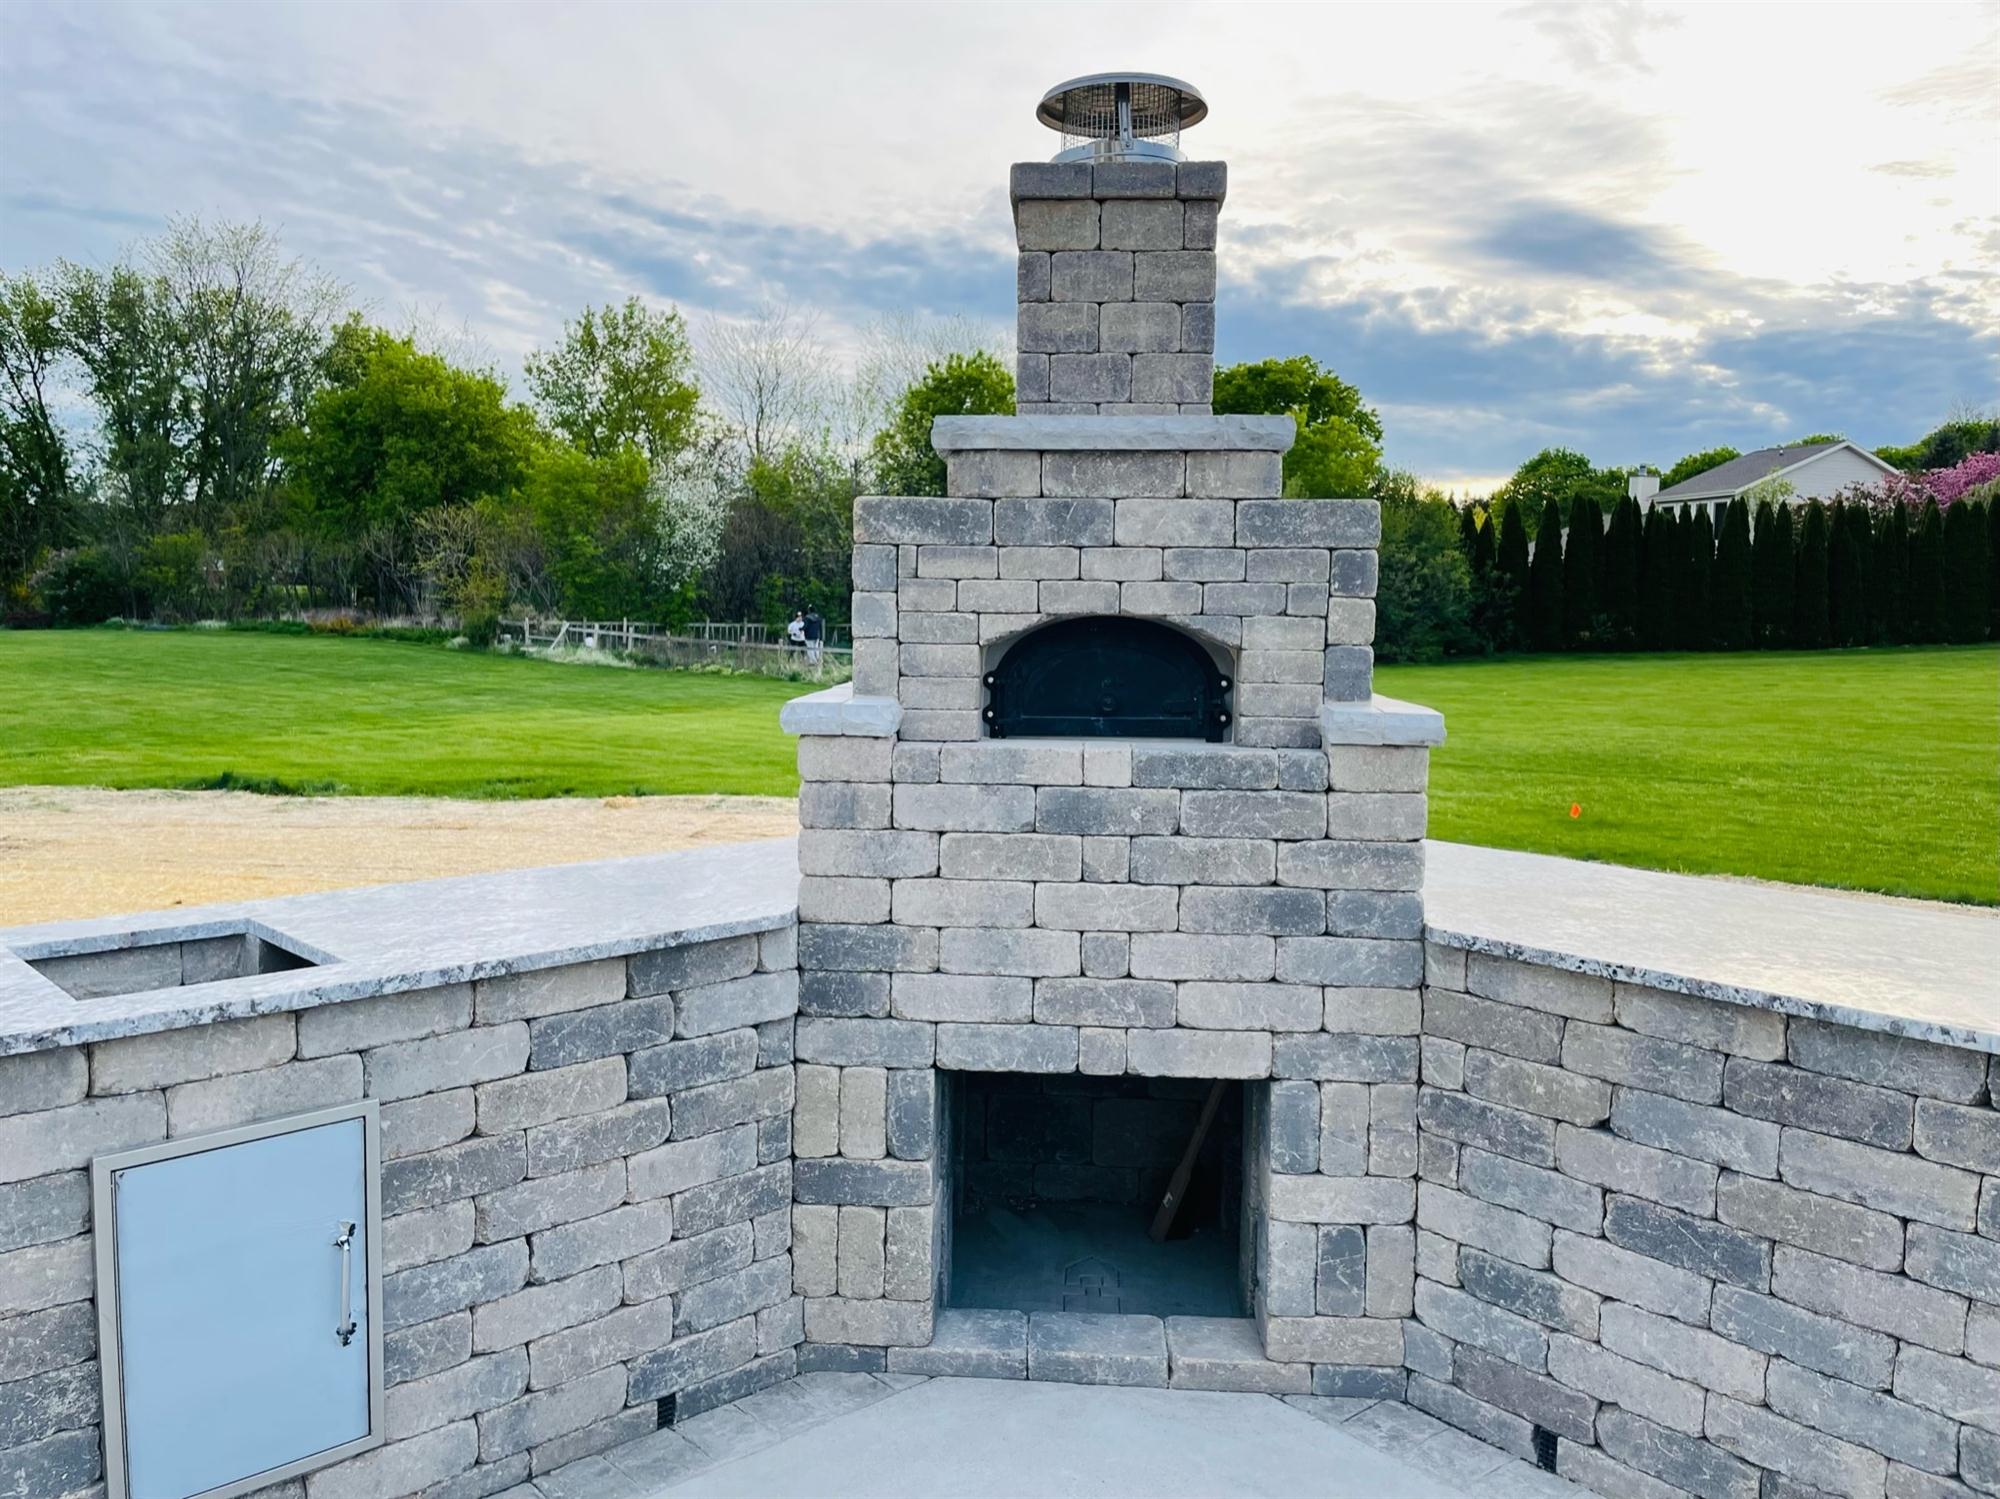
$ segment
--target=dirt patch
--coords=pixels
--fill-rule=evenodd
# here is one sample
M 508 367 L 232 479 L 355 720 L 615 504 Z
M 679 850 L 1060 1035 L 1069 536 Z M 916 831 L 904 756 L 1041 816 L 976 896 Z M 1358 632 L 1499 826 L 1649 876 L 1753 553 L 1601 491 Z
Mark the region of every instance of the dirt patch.
M 490 801 L 376 797 L 293 798 L 237 792 L 124 791 L 63 787 L 0 788 L 0 926 L 609 858 L 793 834 L 798 827 L 795 801 L 773 797 L 672 796 Z

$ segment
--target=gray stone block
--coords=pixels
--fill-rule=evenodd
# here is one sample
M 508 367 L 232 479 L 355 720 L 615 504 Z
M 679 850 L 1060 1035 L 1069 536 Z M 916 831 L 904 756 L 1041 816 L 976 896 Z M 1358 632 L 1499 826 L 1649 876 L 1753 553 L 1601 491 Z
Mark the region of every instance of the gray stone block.
M 1699 1328 L 1622 1303 L 1610 1302 L 1603 1307 L 1600 1325 L 1600 1340 L 1605 1349 L 1714 1391 L 1753 1400 L 1762 1398 L 1767 1356 Z
M 1415 1081 L 1419 1062 L 1417 1043 L 1410 1037 L 1348 1034 L 1284 1035 L 1274 1038 L 1273 1072 L 1275 1076 L 1331 1082 L 1399 1083 Z
M 1422 1129 L 1454 1141 L 1487 1149 L 1539 1166 L 1554 1165 L 1554 1122 L 1473 1098 L 1468 1095 L 1424 1087 L 1419 1094 L 1419 1119 Z
M 939 1024 L 937 1038 L 937 1058 L 939 1067 L 986 1072 L 1062 1073 L 1077 1070 L 1077 1035 L 1073 1027 L 1054 1025 Z
M 1894 1090 L 1961 1103 L 1978 1103 L 1985 1097 L 1985 1058 L 1979 1053 L 1883 1032 L 1864 1031 L 1825 1022 L 1797 1019 L 1789 1025 L 1788 1054 L 1796 1066 Z
M 1604 1195 L 1601 1189 L 1502 1155 L 1469 1148 L 1461 1153 L 1459 1187 L 1482 1199 L 1577 1232 L 1597 1233 L 1604 1218 Z
M 924 1206 L 932 1201 L 933 1173 L 928 1161 L 863 1161 L 830 1159 L 801 1159 L 792 1166 L 796 1202 L 881 1207 Z
M 1763 1409 L 1720 1396 L 1710 1397 L 1704 1429 L 1711 1442 L 1750 1461 L 1774 1469 L 1816 1489 L 1859 1496 L 1883 1491 L 1886 1463 L 1880 1455 L 1849 1443 L 1823 1436 Z
M 1695 1437 L 1681 1434 L 1635 1414 L 1613 1407 L 1600 1412 L 1597 1435 L 1603 1450 L 1620 1463 L 1661 1480 L 1679 1491 L 1699 1495 L 1704 1499 L 1760 1499 L 1760 1470 Z
M 799 1061 L 838 1066 L 926 1067 L 931 1064 L 933 1053 L 933 1027 L 926 1023 L 900 1020 L 805 1018 L 798 1022 L 795 1045 Z
M 516 1240 L 506 1243 L 487 1245 L 457 1256 L 384 1277 L 382 1290 L 384 1330 L 394 1330 L 429 1321 L 514 1293 L 527 1282 L 530 1254 L 526 1241 Z
M 1553 1243 L 1553 1265 L 1558 1276 L 1572 1283 L 1688 1323 L 1706 1324 L 1714 1286 L 1713 1280 L 1598 1239 L 1557 1231 Z
M 1170 1386 L 1174 1388 L 1229 1391 L 1275 1395 L 1304 1394 L 1312 1388 L 1312 1370 L 1305 1364 L 1276 1362 L 1265 1358 L 1255 1321 L 1247 1318 L 1169 1317 L 1165 1324 L 1170 1364 Z
M 1131 850 L 1131 879 L 1140 883 L 1174 885 L 1257 885 L 1270 883 L 1275 875 L 1277 854 L 1275 842 L 1262 839 L 1230 838 L 1144 837 L 1134 839 Z M 1134 777 L 1138 781 L 1139 757 L 1135 754 Z
M 1465 995 L 1433 986 L 1425 991 L 1423 1007 L 1424 1033 L 1536 1062 L 1556 1063 L 1560 1056 L 1562 1021 L 1561 1017 Z
M 1964 1345 L 1966 1298 L 1933 1288 L 1904 1277 L 1875 1272 L 1789 1246 L 1778 1245 L 1774 1254 L 1773 1294 L 1793 1304 L 1945 1353 L 1959 1353 Z
M 85 1232 L 89 1228 L 91 1209 L 90 1179 L 86 1173 L 75 1170 L 0 1187 L 0 1253 L 60 1240 Z
M 1944 1231 L 1923 1223 L 1909 1224 L 1905 1272 L 1919 1281 L 1961 1293 L 1990 1305 L 2000 1302 L 2000 1243 L 1984 1237 Z
M 1907 1150 L 1912 1140 L 1912 1097 L 1793 1067 L 1731 1058 L 1725 1082 L 1725 1103 L 1732 1111 L 1842 1137 L 1891 1150 Z
M 1565 1175 L 1702 1216 L 1714 1214 L 1719 1167 L 1624 1140 L 1601 1130 L 1577 1129 L 1565 1124 L 1557 1128 L 1557 1165 Z
M 895 1348 L 889 1352 L 889 1368 L 895 1373 L 930 1376 L 1021 1379 L 1027 1376 L 1027 1313 L 1001 1310 L 951 1309 L 937 1313 L 932 1340 L 927 1347 Z
M 475 1205 L 475 1237 L 481 1244 L 516 1238 L 561 1223 L 595 1215 L 623 1201 L 626 1193 L 626 1163 L 620 1159 L 550 1177 L 532 1179 L 478 1198 Z
M 1325 928 L 1324 898 L 1317 892 L 1299 889 L 1190 888 L 1181 895 L 1180 924 L 1183 931 L 1234 934 L 1317 935 Z
M 473 1133 L 476 1116 L 474 1089 L 464 1087 L 383 1106 L 380 1116 L 384 1158 L 395 1159 L 455 1144 Z
M 1271 1037 L 1266 1033 L 1196 1032 L 1136 1029 L 1127 1032 L 1127 1070 L 1134 1075 L 1160 1077 L 1232 1078 L 1269 1076 L 1271 1061 Z
M 938 967 L 938 939 L 935 930 L 896 926 L 807 923 L 800 931 L 800 959 L 802 970 L 835 970 L 873 973 L 886 971 L 929 972 Z
M 1769 1242 L 1724 1226 L 1648 1202 L 1614 1195 L 1606 1203 L 1603 1232 L 1613 1243 L 1715 1279 L 1761 1292 L 1771 1285 L 1772 1247 Z
M 682 1140 L 785 1114 L 791 1110 L 794 1100 L 793 1075 L 790 1068 L 772 1068 L 745 1077 L 682 1092 L 672 1099 L 672 1138 Z
M 346 1055 L 259 1069 L 174 1086 L 167 1091 L 168 1133 L 178 1136 L 225 1128 L 357 1099 L 362 1095 L 361 1058 Z
M 382 1178 L 382 1210 L 387 1216 L 504 1188 L 522 1180 L 526 1172 L 524 1139 L 518 1135 L 472 1139 L 446 1148 L 384 1163 Z
M 1354 1224 L 1318 1228 L 1316 1249 L 1315 1308 L 1319 1315 L 1357 1317 L 1364 1314 L 1367 1265 L 1367 1248 L 1365 1230 Z
M 1320 1163 L 1320 1089 L 1311 1082 L 1273 1082 L 1268 1091 L 1269 1160 L 1272 1171 L 1284 1173 L 1306 1173 L 1318 1171 Z
M 1610 1128 L 1620 1136 L 1756 1176 L 1772 1178 L 1778 1175 L 1779 1128 L 1768 1122 L 1748 1119 L 1721 1109 L 1691 1104 L 1634 1088 L 1621 1088 L 1614 1097 Z
M 992 501 L 976 498 L 951 498 L 861 497 L 854 503 L 854 526 L 856 542 L 932 545 L 982 546 L 994 543 L 994 507 Z
M 1108 302 L 1103 304 L 1097 346 L 1107 353 L 1134 354 L 1172 353 L 1181 349 L 1181 306 L 1170 302 Z M 1097 310 L 1094 304 L 1050 304 L 1056 306 L 1073 306 Z
M 931 1341 L 933 1312 L 930 1303 L 884 1300 L 857 1300 L 835 1297 L 807 1299 L 805 1312 L 808 1342 L 830 1342 L 895 1347 L 923 1346 Z
M 1114 508 L 1111 499 L 1072 495 L 1053 498 L 1008 498 L 996 502 L 993 512 L 994 538 L 1002 547 L 1073 548 L 1110 546 L 1114 533 Z
M 1772 1410 L 1803 1424 L 1862 1445 L 1868 1449 L 1935 1474 L 1957 1472 L 1957 1428 L 1950 1422 L 1894 1398 L 1776 1360 L 1770 1367 L 1765 1396 Z M 1990 1403 L 1994 1389 L 1986 1394 Z
M 1213 356 L 1208 352 L 1179 352 L 1141 351 L 1132 355 L 1131 383 L 1132 399 L 1137 402 L 1176 404 L 1207 401 L 1212 396 L 1214 367 Z M 1139 274 L 1135 281 L 1135 287 L 1145 288 L 1145 263 L 1161 257 L 1141 253 Z M 1173 336 L 1178 340 L 1178 317 L 1173 317 Z M 1135 305 L 1165 305 L 1178 312 L 1172 303 Z
M 1551 1226 L 1430 1181 L 1419 1184 L 1416 1222 L 1422 1228 L 1452 1240 L 1482 1248 L 1532 1268 L 1545 1268 L 1550 1264 Z
M 1225 547 L 1233 545 L 1235 507 L 1231 502 L 1209 499 L 1154 498 L 1150 487 L 1126 492 L 1134 497 L 1118 499 L 1115 506 L 1115 537 L 1119 548 L 1146 547 Z M 1177 494 L 1182 480 L 1175 478 L 1173 493 Z
M 1654 1037 L 1762 1061 L 1777 1061 L 1784 1057 L 1785 1017 L 1776 1013 L 1621 982 L 1616 988 L 1615 1007 L 1618 1022 L 1627 1028 Z
M 1575 1442 L 1592 1440 L 1597 1401 L 1542 1374 L 1534 1373 L 1514 1362 L 1472 1348 L 1459 1350 L 1455 1374 L 1458 1387 L 1477 1399 L 1520 1416 L 1543 1428 Z
M 1067 249 L 1038 245 L 1024 248 L 1049 248 L 1056 251 L 1051 259 L 1051 295 L 1055 302 L 1103 303 L 1135 300 L 1134 254 L 1125 250 Z M 1052 396 L 1058 403 L 1066 399 L 1052 383 Z M 1155 295 L 1140 300 L 1164 300 Z
M 1418 1319 L 1442 1335 L 1486 1351 L 1528 1369 L 1539 1371 L 1546 1366 L 1548 1334 L 1542 1327 L 1452 1288 L 1424 1280 L 1416 1286 L 1415 1308 Z
M 1457 1261 L 1460 1286 L 1477 1298 L 1556 1330 L 1592 1340 L 1597 1336 L 1601 1297 L 1545 1271 L 1530 1269 L 1472 1247 L 1461 1251 Z
M 1764 1180 L 1727 1173 L 1721 1178 L 1715 1210 L 1721 1221 L 1746 1232 L 1881 1270 L 1894 1271 L 1903 1266 L 1903 1225 L 1892 1216 Z
M 655 1400 L 745 1364 L 755 1357 L 755 1321 L 748 1318 L 678 1339 L 664 1347 L 632 1361 L 628 1366 L 629 1388 L 623 1397 L 635 1402 Z
M 1037 199 L 1018 199 L 1014 206 L 1018 247 L 1024 251 L 1061 251 L 1096 248 L 1099 234 L 1099 205 L 1086 199 L 1049 200 Z
M 1975 1225 L 1980 1178 L 1965 1171 L 1799 1129 L 1785 1129 L 1781 1138 L 1780 1174 L 1788 1184 L 1813 1192 L 1944 1227 L 1970 1231 Z
M 745 1075 L 756 1066 L 757 1040 L 754 1031 L 737 1030 L 691 1040 L 650 1047 L 631 1053 L 628 1064 L 628 1091 L 633 1098 L 656 1098 L 686 1089 L 720 1082 Z M 845 975 L 822 975 L 821 980 L 849 977 Z
M 1030 1315 L 1028 1330 L 1028 1377 L 1046 1381 L 1165 1388 L 1168 1382 L 1169 1358 L 1164 1324 L 1158 1318 L 1080 1313 L 1034 1313 Z
M 1895 1366 L 1896 1343 L 1891 1338 L 1838 1319 L 1817 1314 L 1774 1298 L 1727 1285 L 1716 1288 L 1710 1320 L 1715 1331 L 1735 1342 L 1819 1372 L 1834 1375 L 1853 1384 L 1882 1389 L 1889 1386 Z
M 1277 877 L 1280 884 L 1323 889 L 1352 889 L 1386 891 L 1413 891 L 1421 889 L 1423 873 L 1423 844 L 1414 842 L 1406 844 L 1341 841 L 1318 841 L 1282 844 L 1277 850 Z
M 689 1189 L 673 1199 L 675 1227 L 683 1238 L 692 1238 L 732 1224 L 748 1223 L 787 1208 L 793 1198 L 793 1168 L 790 1160 L 766 1164 L 753 1171 Z
M 1024 199 L 1051 198 L 1075 198 L 1088 199 L 1092 196 L 1090 162 L 1063 163 L 1029 162 L 1010 166 L 1010 198 L 1015 204 Z
M 1043 978 L 1034 983 L 1034 1019 L 1042 1024 L 1112 1027 L 1170 1027 L 1175 1021 L 1176 992 L 1173 984 L 1157 981 L 1079 978 Z
M 1423 897 L 1415 892 L 1329 891 L 1325 893 L 1327 931 L 1332 936 L 1408 940 L 1420 937 L 1423 929 Z
M 1989 1107 L 1969 1108 L 1925 1098 L 1917 1101 L 1915 1108 L 1915 1149 L 1928 1159 L 1989 1173 L 2000 1172 L 2000 1114 Z
M 1266 1190 L 1271 1217 L 1284 1221 L 1329 1224 L 1392 1224 L 1409 1222 L 1415 1209 L 1415 1184 L 1410 1180 L 1375 1177 L 1288 1176 L 1272 1176 Z
M 1696 1438 L 1701 1434 L 1705 1400 L 1702 1387 L 1608 1351 L 1594 1343 L 1571 1336 L 1552 1336 L 1549 1354 L 1549 1373 L 1562 1384 Z
M 1081 877 L 1082 843 L 1079 835 L 954 833 L 942 835 L 940 846 L 940 869 L 945 878 L 1077 881 Z
M 1464 1065 L 1464 1087 L 1473 1096 L 1527 1112 L 1564 1121 L 1569 1125 L 1589 1126 L 1603 1121 L 1610 1113 L 1611 1089 L 1606 1083 L 1559 1068 L 1475 1048 L 1468 1050 Z
M 1484 1450 L 1465 1446 L 1485 1457 L 1487 1450 L 1498 1449 L 1525 1461 L 1534 1458 L 1532 1423 L 1473 1397 L 1457 1387 L 1418 1374 L 1409 1380 L 1406 1398 L 1418 1420 L 1423 1421 L 1422 1436 L 1429 1437 L 1439 1430 L 1434 1421 L 1447 1423 L 1486 1445 Z M 1446 1441 L 1450 1434 L 1437 1440 Z

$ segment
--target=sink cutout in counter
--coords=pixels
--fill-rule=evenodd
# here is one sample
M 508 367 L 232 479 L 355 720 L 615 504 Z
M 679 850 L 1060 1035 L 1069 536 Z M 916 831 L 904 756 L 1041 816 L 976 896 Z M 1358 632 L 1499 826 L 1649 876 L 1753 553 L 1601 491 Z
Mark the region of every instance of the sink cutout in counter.
M 98 951 L 27 959 L 30 966 L 76 1000 L 89 1000 L 316 967 L 320 961 L 259 932 L 244 932 L 190 936 L 162 933 L 159 940 Z

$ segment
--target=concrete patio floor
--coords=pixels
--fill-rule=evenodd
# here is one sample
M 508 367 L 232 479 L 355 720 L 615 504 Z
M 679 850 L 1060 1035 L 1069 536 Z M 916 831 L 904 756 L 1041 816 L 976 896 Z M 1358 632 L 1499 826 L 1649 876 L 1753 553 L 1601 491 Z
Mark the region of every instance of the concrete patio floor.
M 1473 1439 L 1410 1407 L 1392 1402 L 871 1374 L 811 1374 L 537 1478 L 502 1499 L 915 1499 L 1142 1495 L 1154 1499 L 1265 1499 L 1276 1494 L 1371 1499 L 1587 1499 L 1586 1491 Z

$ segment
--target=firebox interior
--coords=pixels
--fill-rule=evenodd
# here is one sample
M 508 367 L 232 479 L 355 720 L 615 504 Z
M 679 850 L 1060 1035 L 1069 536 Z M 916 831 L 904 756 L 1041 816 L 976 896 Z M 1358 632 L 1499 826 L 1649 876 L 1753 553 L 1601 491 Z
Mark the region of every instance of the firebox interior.
M 943 1073 L 951 1215 L 947 1246 L 946 1302 L 955 1307 L 1190 1316 L 1245 1316 L 1246 1259 L 1242 1253 L 1243 1091 L 1240 1082 L 1048 1075 Z M 1164 1198 L 1197 1133 L 1212 1088 L 1219 1093 L 1163 1237 L 1152 1234 Z

